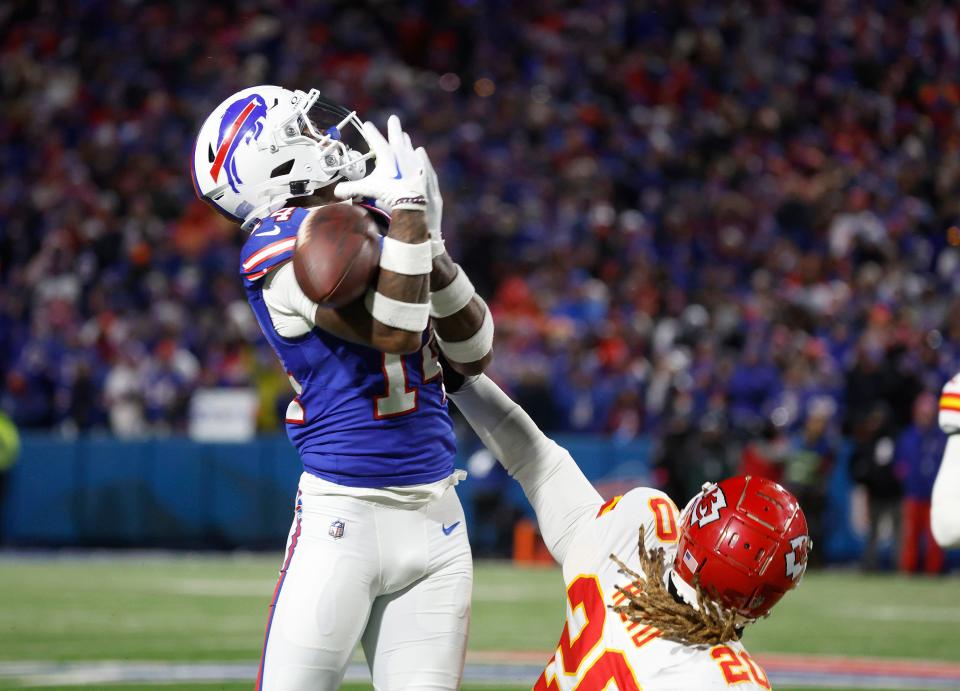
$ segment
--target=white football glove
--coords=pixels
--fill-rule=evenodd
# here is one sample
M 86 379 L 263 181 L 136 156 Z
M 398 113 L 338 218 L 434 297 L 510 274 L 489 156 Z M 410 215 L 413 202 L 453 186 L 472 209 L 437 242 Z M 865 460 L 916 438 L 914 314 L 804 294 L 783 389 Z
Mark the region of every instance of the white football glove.
M 942 390 L 940 401 L 939 414 L 939 424 L 943 432 L 947 434 L 953 434 L 960 433 L 960 374 L 957 374 L 949 381 L 945 385 Z
M 424 172 L 427 207 L 426 208 L 426 224 L 431 240 L 432 256 L 436 258 L 445 252 L 444 243 L 441 230 L 443 201 L 440 193 L 437 175 L 427 154 L 423 147 L 417 147 L 416 152 Z
M 399 118 L 395 115 L 390 115 L 387 125 L 389 142 L 385 140 L 374 124 L 368 121 L 363 124 L 364 131 L 376 157 L 376 166 L 371 174 L 359 180 L 339 182 L 334 189 L 335 196 L 341 199 L 360 197 L 370 197 L 375 199 L 378 206 L 389 212 L 396 210 L 426 211 L 427 203 L 425 193 L 425 179 L 421 159 L 414 151 L 409 139 L 402 130 Z

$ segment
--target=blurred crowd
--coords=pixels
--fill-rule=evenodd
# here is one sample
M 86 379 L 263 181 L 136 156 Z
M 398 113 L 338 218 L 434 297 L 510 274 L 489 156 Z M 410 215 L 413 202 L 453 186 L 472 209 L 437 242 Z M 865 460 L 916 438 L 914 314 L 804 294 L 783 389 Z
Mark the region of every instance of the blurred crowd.
M 950 3 L 679 1 L 317 3 L 276 2 L 222 4 L 177 2 L 6 3 L 0 14 L 0 386 L 0 406 L 23 428 L 55 428 L 67 434 L 104 430 L 131 437 L 184 429 L 192 391 L 201 386 L 256 386 L 266 402 L 260 424 L 270 430 L 291 394 L 246 305 L 235 269 L 242 234 L 194 199 L 188 172 L 193 136 L 208 111 L 232 92 L 258 82 L 314 88 L 381 124 L 392 111 L 428 150 L 440 174 L 447 245 L 489 301 L 497 323 L 495 375 L 547 429 L 631 436 L 655 433 L 661 479 L 677 496 L 688 496 L 703 477 L 763 462 L 811 502 L 820 501 L 840 436 L 853 439 L 860 453 L 879 438 L 895 439 L 914 422 L 916 401 L 960 369 L 960 81 L 960 16 Z M 909 481 L 897 470 L 897 492 Z

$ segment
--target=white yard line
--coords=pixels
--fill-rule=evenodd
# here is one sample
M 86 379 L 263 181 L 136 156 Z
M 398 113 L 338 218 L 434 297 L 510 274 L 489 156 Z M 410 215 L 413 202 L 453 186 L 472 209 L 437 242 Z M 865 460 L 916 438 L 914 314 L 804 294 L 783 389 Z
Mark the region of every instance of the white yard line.
M 250 662 L 229 662 L 181 663 L 113 661 L 79 662 L 34 661 L 30 662 L 0 662 L 0 680 L 38 687 L 100 685 L 115 683 L 142 684 L 225 682 L 249 682 L 256 676 L 257 664 Z M 772 682 L 777 685 L 789 685 L 806 688 L 909 689 L 957 689 L 960 678 L 915 673 L 897 674 L 878 674 L 808 671 L 793 669 L 789 671 L 768 670 Z M 515 659 L 514 664 L 494 663 L 500 655 L 494 650 L 479 654 L 470 654 L 463 680 L 473 684 L 488 684 L 492 687 L 507 685 L 531 685 L 542 669 L 542 663 L 533 664 Z M 345 680 L 355 682 L 369 681 L 369 674 L 364 663 L 354 662 L 349 667 Z M 510 660 L 510 655 L 503 652 L 501 660 Z M 489 664 L 476 664 L 479 659 L 489 660 Z
M 276 580 L 267 581 L 263 580 L 235 579 L 209 579 L 197 578 L 191 579 L 175 578 L 173 579 L 166 579 L 156 585 L 158 589 L 183 595 L 210 597 L 257 597 L 264 596 L 269 598 L 275 588 Z
M 940 606 L 894 605 L 887 604 L 880 605 L 873 604 L 868 607 L 839 606 L 833 609 L 833 615 L 841 618 L 868 621 L 889 621 L 909 623 L 960 623 L 960 607 Z
M 557 602 L 556 591 L 549 589 L 545 595 L 545 589 L 538 584 L 486 584 L 480 583 L 473 586 L 473 602 L 481 601 L 486 602 L 527 602 L 536 601 Z
M 41 687 L 97 685 L 119 683 L 225 682 L 250 681 L 256 677 L 257 667 L 256 663 L 179 663 L 115 662 L 96 662 L 57 663 L 53 662 L 0 663 L 0 679 L 17 682 L 24 685 Z M 531 684 L 540 672 L 540 667 L 503 665 L 468 665 L 465 671 L 465 681 L 495 685 L 514 684 Z M 352 663 L 348 669 L 345 681 L 364 682 L 370 679 L 367 667 L 361 663 Z
M 160 590 L 188 596 L 215 597 L 251 597 L 270 596 L 275 586 L 275 580 L 249 579 L 193 578 L 166 578 L 149 582 L 149 589 L 153 591 Z M 478 584 L 474 586 L 473 597 L 474 601 L 491 602 L 520 602 L 539 601 L 552 602 L 557 599 L 550 594 L 544 595 L 544 589 L 538 585 L 506 584 Z

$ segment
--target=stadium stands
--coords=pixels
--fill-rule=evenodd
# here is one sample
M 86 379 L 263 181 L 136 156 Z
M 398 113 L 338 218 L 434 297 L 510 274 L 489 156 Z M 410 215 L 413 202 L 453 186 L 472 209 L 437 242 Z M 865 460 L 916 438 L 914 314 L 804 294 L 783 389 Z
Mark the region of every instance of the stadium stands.
M 245 305 L 236 269 L 240 233 L 194 199 L 187 170 L 192 138 L 203 116 L 228 93 L 257 82 L 317 88 L 380 124 L 395 110 L 437 163 L 444 196 L 447 243 L 490 302 L 497 324 L 495 377 L 548 429 L 659 437 L 664 484 L 685 482 L 672 464 L 677 451 L 735 470 L 743 437 L 770 426 L 788 447 L 802 450 L 809 416 L 826 417 L 815 452 L 828 465 L 839 435 L 855 435 L 876 400 L 887 403 L 890 435 L 909 423 L 913 400 L 960 369 L 960 117 L 960 15 L 946 3 L 918 4 L 894 1 L 815 3 L 683 2 L 463 2 L 412 2 L 361 9 L 356 3 L 270 3 L 271 11 L 195 3 L 69 3 L 55 14 L 34 3 L 17 3 L 0 15 L 0 100 L 0 406 L 22 427 L 83 433 L 100 429 L 131 437 L 183 431 L 191 392 L 198 386 L 254 386 L 279 408 L 291 396 Z M 262 428 L 279 425 L 272 406 L 265 406 Z

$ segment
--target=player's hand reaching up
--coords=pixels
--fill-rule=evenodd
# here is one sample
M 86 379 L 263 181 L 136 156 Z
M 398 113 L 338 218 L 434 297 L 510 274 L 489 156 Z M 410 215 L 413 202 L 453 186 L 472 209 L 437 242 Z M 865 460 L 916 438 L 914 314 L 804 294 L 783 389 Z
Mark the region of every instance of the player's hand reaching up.
M 426 210 L 426 224 L 431 239 L 432 253 L 434 258 L 443 254 L 445 249 L 441 231 L 442 213 L 443 204 L 437 175 L 427 154 L 423 147 L 418 147 L 415 152 L 419 159 L 424 172 L 425 182 L 425 189 L 427 205 Z
M 392 114 L 388 119 L 387 128 L 389 141 L 385 139 L 373 123 L 368 121 L 362 127 L 375 155 L 376 165 L 371 174 L 359 180 L 339 182 L 333 192 L 340 200 L 358 197 L 374 198 L 379 206 L 389 212 L 396 210 L 424 211 L 427 207 L 426 184 L 422 159 L 414 150 L 409 137 L 402 130 L 399 118 Z
M 940 400 L 939 415 L 939 424 L 942 430 L 948 434 L 955 434 L 960 433 L 960 374 L 956 374 L 951 380 L 947 382 L 943 388 Z

